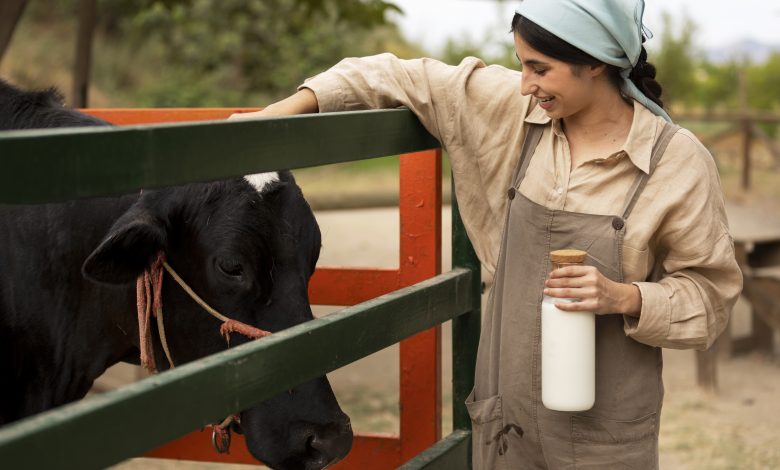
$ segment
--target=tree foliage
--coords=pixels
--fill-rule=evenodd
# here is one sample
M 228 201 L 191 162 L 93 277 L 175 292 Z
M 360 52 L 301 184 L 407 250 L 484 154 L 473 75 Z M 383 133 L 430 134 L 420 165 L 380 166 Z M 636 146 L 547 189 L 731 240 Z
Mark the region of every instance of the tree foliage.
M 347 52 L 348 45 L 337 38 L 346 38 L 362 25 L 363 18 L 356 24 L 342 19 L 341 13 L 291 0 L 197 0 L 188 5 L 177 4 L 169 8 L 158 5 L 132 17 L 126 28 L 136 41 L 147 44 L 155 43 L 163 45 L 160 58 L 172 68 L 182 70 L 220 82 L 234 91 L 248 93 L 261 91 L 273 95 L 282 91 L 289 92 L 291 84 L 326 66 Z
M 289 94 L 306 78 L 332 65 L 345 56 L 371 54 L 391 49 L 400 55 L 422 55 L 421 51 L 403 39 L 390 17 L 391 12 L 401 12 L 397 6 L 386 0 L 99 0 L 94 84 L 122 97 L 121 102 L 142 106 L 206 106 L 259 105 Z M 29 13 L 39 22 L 54 22 L 63 17 L 75 15 L 78 0 L 63 0 L 46 9 L 37 1 Z
M 398 7 L 380 0 L 170 0 L 166 3 L 155 2 L 131 15 L 125 15 L 120 27 L 124 38 L 148 49 L 149 54 L 166 67 L 166 80 L 148 84 L 145 104 L 156 106 L 174 104 L 188 106 L 221 103 L 245 103 L 248 99 L 267 101 L 290 93 L 299 82 L 333 64 L 344 56 L 370 54 L 379 30 L 390 27 L 386 15 Z
M 748 102 L 749 106 L 755 109 L 771 110 L 780 106 L 780 51 L 769 56 L 765 63 L 749 66 L 746 72 L 747 94 Z
M 663 88 L 663 94 L 662 98 L 667 106 L 672 104 L 683 105 L 689 105 L 696 101 L 696 71 L 700 62 L 695 58 L 700 55 L 695 51 L 693 40 L 697 28 L 689 17 L 682 18 L 679 26 L 673 21 L 671 16 L 668 12 L 663 14 L 663 30 L 659 43 L 659 49 L 650 52 L 650 62 L 656 66 L 657 70 L 656 78 Z M 680 32 L 675 34 L 675 30 Z

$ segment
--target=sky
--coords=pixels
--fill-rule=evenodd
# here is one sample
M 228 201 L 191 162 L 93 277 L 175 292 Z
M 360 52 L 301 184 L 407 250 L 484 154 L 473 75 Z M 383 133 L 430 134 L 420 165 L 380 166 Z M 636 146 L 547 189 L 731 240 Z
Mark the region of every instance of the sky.
M 780 49 L 780 0 L 646 0 L 644 22 L 658 39 L 662 30 L 662 13 L 666 11 L 679 18 L 687 14 L 698 26 L 698 32 L 695 38 L 696 45 L 708 50 L 727 45 L 746 39 L 752 39 Z M 421 44 L 427 51 L 438 52 L 449 37 L 458 38 L 468 33 L 473 40 L 482 40 L 489 31 L 501 33 L 507 31 L 518 0 L 389 0 L 402 8 L 405 13 L 396 20 L 407 37 Z M 506 41 L 511 41 L 511 37 L 506 33 Z M 653 48 L 653 39 L 648 46 Z

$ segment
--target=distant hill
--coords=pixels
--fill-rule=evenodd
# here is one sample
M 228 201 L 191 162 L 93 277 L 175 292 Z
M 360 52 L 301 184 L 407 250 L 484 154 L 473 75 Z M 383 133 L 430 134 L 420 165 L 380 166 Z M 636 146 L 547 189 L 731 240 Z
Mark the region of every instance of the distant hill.
M 748 39 L 744 39 L 719 48 L 713 48 L 706 50 L 705 54 L 710 61 L 716 63 L 722 63 L 727 62 L 744 57 L 748 58 L 752 63 L 761 63 L 767 60 L 772 53 L 780 53 L 780 44 L 771 45 Z

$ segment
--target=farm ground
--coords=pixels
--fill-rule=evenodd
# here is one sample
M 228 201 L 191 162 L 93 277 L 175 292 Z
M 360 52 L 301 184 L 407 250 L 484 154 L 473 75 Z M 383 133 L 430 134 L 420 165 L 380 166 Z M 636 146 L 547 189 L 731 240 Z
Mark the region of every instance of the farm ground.
M 765 469 L 780 468 L 780 368 L 780 362 L 767 356 L 751 355 L 720 361 L 718 367 L 720 389 L 717 394 L 707 393 L 696 388 L 695 356 L 693 352 L 665 350 L 664 380 L 666 388 L 660 443 L 662 469 L 689 470 Z M 339 400 L 353 420 L 355 429 L 360 432 L 398 432 L 398 349 L 390 347 L 329 375 Z M 320 265 L 397 266 L 398 250 L 393 234 L 398 233 L 397 211 L 393 209 L 363 209 L 348 211 L 322 211 L 317 214 L 323 233 L 323 247 Z M 448 432 L 450 412 L 450 353 L 449 330 L 446 324 L 443 336 L 444 433 Z M 219 467 L 211 464 L 153 462 L 147 459 L 136 459 L 116 467 L 123 470 L 146 468 L 172 468 L 209 469 Z M 733 332 L 738 335 L 746 333 L 750 328 L 747 304 L 740 302 L 733 318 Z M 443 213 L 444 232 L 444 270 L 449 268 L 449 210 Z M 317 315 L 327 314 L 333 308 L 317 308 Z

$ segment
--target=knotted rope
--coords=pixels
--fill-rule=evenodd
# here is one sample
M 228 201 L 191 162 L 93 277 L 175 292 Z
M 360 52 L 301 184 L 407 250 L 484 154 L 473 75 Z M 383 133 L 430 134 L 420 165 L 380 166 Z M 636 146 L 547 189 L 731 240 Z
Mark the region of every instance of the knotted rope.
M 139 329 L 141 365 L 152 373 L 156 371 L 150 325 L 151 315 L 156 317 L 159 337 L 171 369 L 174 365 L 167 342 L 163 320 L 162 297 L 162 283 L 164 270 L 168 272 L 187 294 L 207 312 L 224 323 L 220 327 L 220 333 L 229 346 L 230 342 L 230 333 L 238 333 L 250 338 L 255 339 L 270 335 L 271 333 L 224 316 L 210 306 L 191 289 L 166 261 L 163 253 L 159 253 L 155 260 L 137 279 L 137 308 Z
M 152 313 L 158 320 L 162 314 L 162 301 L 161 297 L 162 287 L 162 255 L 159 255 L 149 268 L 138 276 L 136 286 L 136 296 L 139 331 L 139 344 L 141 365 L 150 372 L 156 372 L 153 343 L 152 344 L 150 322 Z M 171 369 L 173 365 L 167 346 L 167 341 L 163 341 L 163 347 L 166 352 Z

